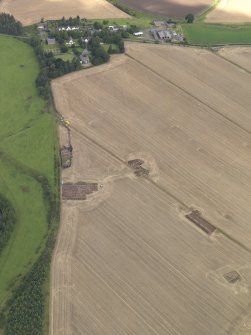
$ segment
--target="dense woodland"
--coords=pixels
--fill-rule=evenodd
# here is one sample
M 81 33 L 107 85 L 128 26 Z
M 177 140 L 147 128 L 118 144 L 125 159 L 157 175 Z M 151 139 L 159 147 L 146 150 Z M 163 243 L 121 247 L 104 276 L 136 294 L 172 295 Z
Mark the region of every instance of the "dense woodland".
M 14 226 L 16 222 L 16 218 L 14 209 L 11 204 L 6 198 L 1 195 L 0 196 L 0 254 L 3 249 L 7 243 L 9 239 L 14 228 Z
M 9 14 L 3 13 L 1 13 L 0 16 L 0 33 L 14 35 L 22 35 L 23 31 L 23 29 L 22 24 L 18 21 L 15 20 L 14 16 Z

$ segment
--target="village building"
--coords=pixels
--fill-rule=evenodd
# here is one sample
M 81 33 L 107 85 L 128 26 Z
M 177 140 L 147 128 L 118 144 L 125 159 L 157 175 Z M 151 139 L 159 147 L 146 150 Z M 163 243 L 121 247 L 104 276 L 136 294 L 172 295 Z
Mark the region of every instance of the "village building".
M 55 45 L 56 43 L 56 39 L 54 38 L 49 38 L 48 36 L 47 40 L 46 40 L 48 45 Z
M 71 31 L 78 30 L 81 28 L 77 26 L 71 26 L 73 27 L 69 26 L 68 27 L 64 28 L 66 27 L 59 27 L 57 28 L 59 32 L 60 31 Z
M 90 41 L 86 38 L 81 37 L 81 39 L 80 39 L 82 43 L 86 43 L 86 44 Z
M 119 30 L 119 27 L 117 26 L 108 26 L 108 29 L 111 31 L 115 32 Z
M 74 44 L 75 46 L 75 43 L 73 39 L 72 38 L 71 36 L 69 40 L 69 41 L 65 43 L 67 45 L 65 46 L 72 47 Z
M 86 49 L 85 48 L 80 56 L 80 62 L 82 66 L 86 66 L 86 65 L 90 64 L 89 53 L 90 52 Z
M 143 36 L 143 32 L 134 32 L 133 35 L 137 37 Z

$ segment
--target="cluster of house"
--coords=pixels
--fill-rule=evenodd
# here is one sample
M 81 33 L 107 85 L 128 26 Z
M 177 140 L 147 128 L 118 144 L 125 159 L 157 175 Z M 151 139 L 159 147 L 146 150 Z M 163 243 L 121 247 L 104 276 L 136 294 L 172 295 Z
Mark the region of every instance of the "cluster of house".
M 127 30 L 128 26 L 126 25 L 111 25 L 107 27 L 109 28 L 108 29 L 113 32 L 116 32 L 120 30 Z
M 80 30 L 80 27 L 76 26 L 69 26 L 67 27 L 59 27 L 57 28 L 59 32 L 60 31 L 71 31 Z
M 71 47 L 75 45 L 75 43 L 73 39 L 72 38 L 71 36 L 69 39 L 65 44 L 66 46 Z M 56 39 L 54 38 L 48 37 L 47 40 L 47 44 L 50 45 L 55 45 L 56 43 Z

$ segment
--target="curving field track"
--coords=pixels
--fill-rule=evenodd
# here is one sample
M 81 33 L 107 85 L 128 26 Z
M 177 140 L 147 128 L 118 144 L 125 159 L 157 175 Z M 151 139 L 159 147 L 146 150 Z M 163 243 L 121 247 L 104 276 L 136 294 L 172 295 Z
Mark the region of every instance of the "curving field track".
M 239 23 L 250 22 L 251 20 L 251 4 L 250 0 L 221 0 L 218 6 L 212 11 L 207 15 L 205 22 L 212 23 Z
M 250 91 L 250 74 L 215 54 L 199 49 L 138 44 L 127 44 L 126 55 L 113 57 L 109 64 L 72 74 L 54 81 L 52 85 L 56 106 L 59 112 L 71 120 L 72 145 L 74 154 L 72 168 L 63 171 L 62 182 L 97 181 L 100 189 L 83 201 L 62 201 L 62 222 L 52 267 L 51 335 L 87 334 L 96 335 L 144 335 L 194 335 L 231 334 L 246 335 L 250 326 L 251 306 L 250 292 L 251 288 L 251 237 L 250 218 L 251 177 L 250 166 L 251 162 Z M 216 231 L 210 237 L 184 217 L 193 208 L 198 209 L 203 217 L 216 227 Z M 126 162 L 135 158 L 141 159 L 149 170 L 149 177 L 137 178 Z M 234 284 L 225 280 L 235 274 L 237 280 Z
M 115 7 L 105 0 L 74 0 L 70 1 L 64 0 L 43 0 L 39 1 L 35 0 L 2 0 L 0 3 L 0 12 L 7 12 L 13 14 L 23 25 L 28 25 L 40 22 L 41 18 L 48 19 L 61 19 L 63 16 L 68 17 L 74 17 L 78 15 L 82 18 L 90 19 L 117 18 L 125 18 L 130 16 Z

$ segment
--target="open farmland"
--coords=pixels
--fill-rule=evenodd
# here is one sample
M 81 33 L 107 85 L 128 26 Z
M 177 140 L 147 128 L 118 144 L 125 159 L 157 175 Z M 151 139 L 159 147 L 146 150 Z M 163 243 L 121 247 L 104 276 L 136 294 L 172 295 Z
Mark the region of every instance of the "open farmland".
M 121 2 L 133 8 L 155 15 L 171 17 L 182 18 L 186 16 L 186 14 L 190 13 L 197 14 L 208 8 L 212 2 L 211 0 L 199 0 L 201 1 L 193 0 L 153 0 L 155 1 L 149 0 L 144 0 L 140 1 L 136 0 L 121 0 Z
M 70 75 L 54 81 L 52 86 L 57 110 L 71 121 L 71 136 L 73 148 L 73 166 L 63 171 L 62 177 L 63 183 L 98 182 L 98 190 L 82 201 L 63 200 L 62 223 L 53 262 L 51 296 L 51 335 L 84 334 L 180 334 L 188 335 L 237 334 L 246 335 L 250 325 L 251 307 L 251 269 L 250 264 L 251 236 L 249 200 L 251 196 L 250 171 L 251 158 L 250 93 L 250 75 L 241 69 L 208 51 L 190 48 L 127 44 L 127 55 L 113 57 L 109 64 Z M 212 227 L 208 235 L 194 223 L 184 216 L 194 209 L 199 210 L 205 223 Z M 130 163 L 135 161 L 149 171 L 148 177 L 137 177 Z M 61 140 L 64 132 L 61 128 Z
M 205 21 L 211 23 L 233 23 L 250 22 L 251 20 L 251 4 L 250 0 L 221 0 L 219 4 L 215 8 L 215 9 L 208 14 Z
M 125 18 L 129 16 L 105 0 L 75 0 L 71 1 L 63 0 L 45 0 L 41 1 L 31 0 L 2 0 L 0 3 L 0 12 L 7 12 L 12 14 L 21 22 L 25 25 L 37 23 L 43 18 L 46 19 L 61 19 L 63 16 L 68 17 L 74 17 L 78 15 L 82 18 L 90 19 L 97 18 L 103 19 L 104 18 Z
M 224 47 L 226 48 L 221 48 L 218 53 L 219 55 L 232 62 L 238 65 L 244 69 L 251 72 L 251 61 L 250 63 L 251 55 L 251 48 L 249 47 L 235 47 L 237 48 L 231 47 Z

